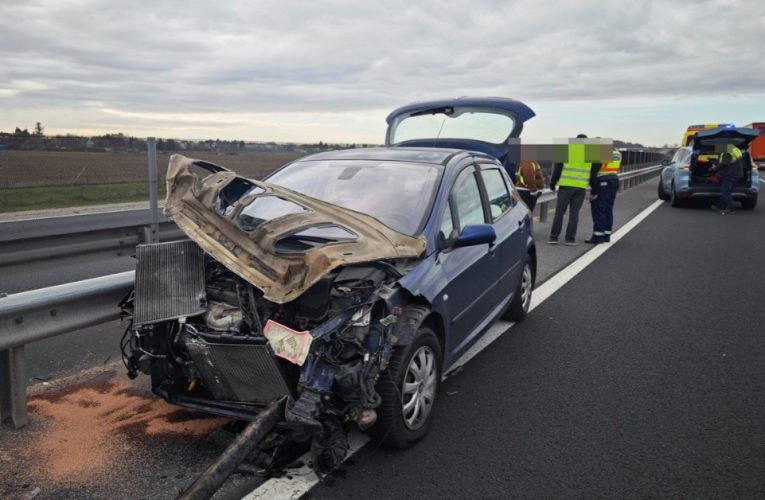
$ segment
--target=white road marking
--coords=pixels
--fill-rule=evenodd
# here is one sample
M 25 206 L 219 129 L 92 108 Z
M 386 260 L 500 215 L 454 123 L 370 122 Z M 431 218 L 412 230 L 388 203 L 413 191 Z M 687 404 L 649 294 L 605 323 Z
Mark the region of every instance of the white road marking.
M 534 290 L 530 311 L 541 304 L 608 250 L 660 206 L 664 201 L 657 200 L 612 234 L 610 243 L 596 245 L 568 266 L 543 283 L 540 287 Z M 299 469 L 291 470 L 282 477 L 269 479 L 242 499 L 245 500 L 258 500 L 262 499 L 285 500 L 298 499 L 316 485 L 321 480 L 307 465 Z M 449 373 L 453 373 L 460 368 L 512 327 L 516 323 L 498 320 L 489 329 L 473 346 L 450 367 Z M 369 442 L 369 436 L 354 431 L 349 437 L 349 451 L 346 460 Z M 302 458 L 304 464 L 309 457 L 305 454 Z
M 242 499 L 243 500 L 285 500 L 298 499 L 316 485 L 320 480 L 307 464 L 300 468 L 287 471 L 282 477 L 269 479 Z M 346 456 L 346 460 L 364 446 L 370 439 L 368 435 L 355 431 L 349 435 L 349 450 Z M 305 465 L 310 454 L 306 454 L 301 458 Z
M 530 310 L 532 310 L 543 302 L 564 285 L 588 266 L 627 234 L 661 205 L 665 202 L 661 200 L 657 200 L 612 234 L 610 243 L 600 244 L 596 245 L 591 249 L 565 268 L 557 273 L 538 288 L 534 290 Z
M 765 179 L 759 179 L 759 181 L 765 183 Z
M 612 234 L 610 243 L 596 245 L 590 250 L 546 281 L 538 288 L 534 290 L 529 311 L 533 310 L 605 252 L 615 243 L 628 233 L 664 202 L 660 199 L 656 201 L 627 223 Z M 509 329 L 515 323 L 498 320 L 477 342 L 450 367 L 450 372 L 460 368 Z

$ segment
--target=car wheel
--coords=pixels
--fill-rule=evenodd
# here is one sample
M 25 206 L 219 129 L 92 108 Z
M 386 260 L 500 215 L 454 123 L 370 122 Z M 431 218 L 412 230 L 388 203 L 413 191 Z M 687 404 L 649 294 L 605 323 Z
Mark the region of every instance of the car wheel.
M 391 357 L 387 370 L 382 374 L 377 389 L 382 401 L 378 410 L 378 419 L 372 430 L 373 435 L 388 447 L 403 449 L 410 446 L 424 437 L 428 430 L 432 421 L 435 403 L 441 379 L 442 359 L 442 351 L 441 346 L 433 330 L 427 326 L 423 325 L 419 328 L 417 336 L 412 343 L 395 349 Z
M 501 317 L 504 320 L 516 322 L 520 322 L 524 320 L 528 313 L 531 301 L 534 284 L 534 273 L 530 256 L 527 253 L 521 274 L 521 278 L 517 287 L 512 301 Z
M 742 200 L 741 205 L 742 203 L 742 208 L 748 210 L 752 210 L 756 207 L 757 203 L 757 199 L 756 197 L 754 198 L 748 198 L 744 200 Z
M 672 207 L 680 207 L 682 206 L 682 202 L 677 195 L 677 193 L 675 187 L 674 180 L 671 185 L 670 198 L 670 202 Z
M 665 192 L 662 179 L 660 176 L 658 186 L 658 199 L 666 201 L 670 199 L 670 196 Z

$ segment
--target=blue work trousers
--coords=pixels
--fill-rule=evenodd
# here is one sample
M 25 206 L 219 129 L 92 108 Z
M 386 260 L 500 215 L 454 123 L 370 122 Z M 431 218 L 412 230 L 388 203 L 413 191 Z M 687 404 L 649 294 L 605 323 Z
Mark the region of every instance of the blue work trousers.
M 734 210 L 734 204 L 732 196 L 732 192 L 736 179 L 732 177 L 723 177 L 721 184 L 721 191 L 720 200 L 718 204 L 719 208 L 723 210 Z
M 596 199 L 591 202 L 591 210 L 593 222 L 593 235 L 596 237 L 604 237 L 611 234 L 613 226 L 613 211 L 615 200 L 619 185 L 618 177 L 614 175 L 607 176 L 598 178 L 598 190 Z

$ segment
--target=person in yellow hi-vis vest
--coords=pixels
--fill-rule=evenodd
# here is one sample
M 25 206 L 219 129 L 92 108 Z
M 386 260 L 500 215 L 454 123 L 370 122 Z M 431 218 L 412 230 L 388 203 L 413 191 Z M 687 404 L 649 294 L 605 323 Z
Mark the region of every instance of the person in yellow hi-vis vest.
M 596 179 L 597 191 L 593 191 L 590 196 L 591 210 L 593 222 L 593 235 L 584 243 L 596 244 L 610 242 L 613 224 L 613 208 L 619 185 L 618 175 L 622 158 L 621 151 L 613 149 L 610 161 L 603 163 L 598 172 Z
M 570 208 L 565 237 L 565 245 L 577 245 L 575 240 L 578 223 L 579 212 L 584 202 L 588 185 L 596 192 L 597 188 L 595 179 L 601 165 L 599 162 L 587 162 L 585 156 L 585 140 L 574 140 L 568 144 L 568 158 L 566 162 L 554 164 L 549 188 L 555 192 L 557 186 L 556 208 L 548 244 L 557 244 L 560 233 L 562 229 L 563 218 L 566 212 Z M 587 135 L 579 134 L 576 139 L 586 139 Z

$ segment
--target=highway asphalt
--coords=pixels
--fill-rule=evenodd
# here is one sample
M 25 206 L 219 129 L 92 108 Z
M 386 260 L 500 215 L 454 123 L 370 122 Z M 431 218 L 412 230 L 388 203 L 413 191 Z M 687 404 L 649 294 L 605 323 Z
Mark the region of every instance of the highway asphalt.
M 605 254 L 469 363 L 464 371 L 443 383 L 434 426 L 426 439 L 405 453 L 366 447 L 336 479 L 324 482 L 307 495 L 311 498 L 389 498 L 392 493 L 415 498 L 765 498 L 765 343 L 763 339 L 765 312 L 758 305 L 765 293 L 765 276 L 759 256 L 765 247 L 764 209 L 723 216 L 703 205 L 676 210 L 664 204 Z
M 723 216 L 702 205 L 678 210 L 664 204 L 584 271 L 535 309 L 524 323 L 514 326 L 442 385 L 434 426 L 426 439 L 407 451 L 390 451 L 368 445 L 337 472 L 307 494 L 307 498 L 371 498 L 642 497 L 763 497 L 765 493 L 765 384 L 761 376 L 765 353 L 762 335 L 765 313 L 755 306 L 765 291 L 765 276 L 758 256 L 765 247 L 764 208 Z M 221 430 L 205 438 L 138 436 L 131 444 L 137 451 L 119 458 L 118 474 L 70 489 L 46 492 L 42 498 L 97 498 L 105 495 L 126 498 L 166 498 L 174 495 L 220 451 L 229 438 Z M 583 243 L 576 247 L 546 245 L 550 222 L 536 224 L 541 280 L 550 277 L 590 248 Z M 617 203 L 617 226 L 624 223 L 656 200 L 654 180 L 620 194 Z M 15 432 L 0 427 L 0 460 L 19 443 L 48 424 L 35 422 L 29 431 Z M 237 474 L 217 498 L 237 498 L 262 482 L 258 477 Z M 92 347 L 93 338 L 117 340 L 104 330 L 84 337 L 62 336 L 73 354 Z M 70 362 L 69 355 L 47 351 L 48 360 L 29 349 L 32 371 L 46 373 L 52 358 L 61 357 L 62 368 Z M 0 475 L 0 492 L 18 492 L 19 478 Z M 582 212 L 579 242 L 589 235 L 591 229 L 586 204 Z

